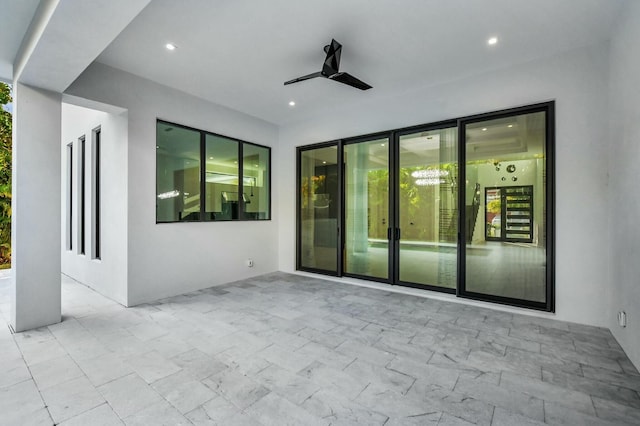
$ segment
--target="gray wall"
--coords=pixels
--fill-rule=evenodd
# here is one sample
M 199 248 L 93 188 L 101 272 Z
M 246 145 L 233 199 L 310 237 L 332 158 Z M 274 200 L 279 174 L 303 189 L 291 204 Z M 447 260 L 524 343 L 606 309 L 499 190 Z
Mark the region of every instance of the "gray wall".
M 640 149 L 640 2 L 629 2 L 612 40 L 610 61 L 611 65 L 610 84 L 610 120 L 609 133 L 601 142 L 610 147 L 609 168 L 609 185 L 606 191 L 601 194 L 594 193 L 594 196 L 603 197 L 607 202 L 607 208 L 599 212 L 603 228 L 607 222 L 611 237 L 610 251 L 603 247 L 602 255 L 610 258 L 609 278 L 601 292 L 612 294 L 610 314 L 607 323 L 631 360 L 640 368 L 640 262 L 640 188 L 638 184 Z M 626 328 L 619 327 L 616 321 L 617 311 L 626 310 L 628 323 Z
M 277 141 L 278 133 L 277 126 L 247 115 L 203 100 L 95 62 L 88 68 L 65 93 L 72 95 L 128 109 L 128 148 L 126 169 L 127 179 L 128 286 L 127 305 L 133 305 L 278 270 L 278 253 L 270 248 L 278 238 L 276 221 L 155 224 L 155 183 L 156 117 L 165 120 L 272 147 Z M 246 258 L 253 258 L 255 267 L 249 269 L 245 264 Z M 278 170 L 276 157 L 272 163 L 273 170 Z M 276 198 L 277 191 L 274 187 L 272 194 Z
M 533 62 L 516 65 L 469 78 L 433 87 L 424 87 L 389 98 L 384 103 L 363 101 L 356 109 L 336 109 L 303 121 L 280 128 L 279 168 L 277 178 L 279 193 L 280 270 L 293 271 L 295 267 L 295 146 L 364 134 L 556 99 L 556 153 L 557 157 L 556 176 L 556 231 L 556 279 L 557 315 L 520 310 L 524 313 L 601 326 L 609 325 L 608 261 L 606 254 L 610 241 L 606 227 L 607 197 L 607 160 L 608 156 L 607 127 L 608 68 L 608 44 L 583 48 Z

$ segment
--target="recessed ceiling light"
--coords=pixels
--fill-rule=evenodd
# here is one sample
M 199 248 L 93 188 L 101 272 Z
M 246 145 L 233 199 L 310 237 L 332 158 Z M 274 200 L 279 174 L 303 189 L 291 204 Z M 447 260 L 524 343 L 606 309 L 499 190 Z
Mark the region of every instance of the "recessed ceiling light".
M 296 105 L 295 101 L 291 100 L 293 101 L 291 101 L 287 104 L 290 104 L 288 105 L 292 107 Z
M 167 43 L 165 46 L 166 49 L 172 51 L 176 49 L 176 45 L 172 43 Z
M 487 131 L 487 128 L 482 128 L 482 131 Z
M 384 143 L 380 145 L 383 147 L 386 145 Z
M 513 126 L 513 124 L 508 125 L 509 128 L 512 128 Z
M 325 161 L 323 161 L 322 164 L 327 164 L 327 162 Z
M 488 44 L 489 45 L 493 45 L 497 44 L 498 40 L 498 38 L 496 37 L 493 37 L 489 38 L 487 42 Z
M 209 159 L 212 160 L 215 158 L 212 156 L 210 156 Z

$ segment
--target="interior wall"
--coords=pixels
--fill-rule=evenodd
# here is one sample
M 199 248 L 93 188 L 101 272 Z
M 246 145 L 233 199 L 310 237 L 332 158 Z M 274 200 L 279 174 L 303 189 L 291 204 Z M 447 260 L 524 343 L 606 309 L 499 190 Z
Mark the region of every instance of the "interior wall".
M 280 127 L 277 184 L 279 191 L 280 255 L 279 268 L 284 271 L 295 271 L 295 182 L 296 146 L 459 117 L 556 99 L 556 314 L 554 318 L 601 326 L 609 325 L 607 310 L 608 262 L 604 253 L 609 245 L 609 236 L 603 226 L 608 209 L 607 196 L 607 181 L 607 130 L 602 118 L 607 110 L 608 44 L 579 49 L 533 62 L 521 64 L 433 87 L 422 87 L 379 102 L 362 101 L 357 108 L 350 109 L 337 107 L 320 115 Z M 525 310 L 534 315 L 546 314 Z
M 608 325 L 625 350 L 632 362 L 640 369 L 640 265 L 638 261 L 640 254 L 640 227 L 638 222 L 640 215 L 640 199 L 638 188 L 638 160 L 640 156 L 640 25 L 640 3 L 630 1 L 614 34 L 611 45 L 610 104 L 610 120 L 609 133 L 605 140 L 610 141 L 609 173 L 610 183 L 608 190 L 609 197 L 607 209 L 602 212 L 603 223 L 607 217 L 611 241 L 611 249 L 608 254 L 610 261 L 610 275 L 608 292 L 612 294 Z M 625 311 L 627 315 L 627 328 L 619 327 L 616 314 L 620 311 Z
M 128 139 L 127 134 L 127 113 L 109 113 L 70 104 L 62 103 L 62 221 L 61 225 L 62 233 L 61 261 L 62 272 L 90 287 L 102 294 L 122 304 L 127 304 L 127 187 L 126 172 Z M 92 183 L 93 130 L 101 127 L 101 143 L 100 147 L 101 165 L 101 255 L 99 260 L 92 257 L 93 225 L 91 201 L 94 196 Z M 80 205 L 78 193 L 80 173 L 79 165 L 80 153 L 78 138 L 85 136 L 85 255 L 79 254 L 78 234 Z M 68 169 L 66 148 L 69 143 L 74 143 L 73 160 L 73 235 L 72 251 L 67 249 L 67 233 L 69 227 L 67 223 L 67 195 Z
M 122 172 L 127 174 L 128 199 L 128 283 L 127 305 L 133 305 L 274 271 L 278 269 L 278 252 L 270 248 L 278 238 L 277 221 L 164 223 L 156 224 L 155 192 L 156 118 L 267 146 L 274 146 L 278 138 L 278 130 L 276 126 L 245 114 L 217 105 L 99 63 L 94 63 L 66 90 L 68 94 L 126 108 L 128 112 L 128 167 Z M 272 171 L 279 168 L 279 158 L 272 158 Z M 277 200 L 277 187 L 272 185 L 272 200 Z M 247 258 L 254 260 L 254 268 L 246 267 Z M 277 206 L 274 202 L 272 213 L 277 218 Z

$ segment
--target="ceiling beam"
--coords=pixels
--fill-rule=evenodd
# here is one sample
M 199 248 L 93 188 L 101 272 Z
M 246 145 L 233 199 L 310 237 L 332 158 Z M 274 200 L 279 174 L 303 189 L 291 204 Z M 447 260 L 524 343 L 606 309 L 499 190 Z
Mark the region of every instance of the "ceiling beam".
M 63 92 L 95 59 L 149 3 L 151 0 L 94 0 L 90 1 L 76 0 L 43 0 L 37 9 L 14 62 L 14 81 L 57 92 Z

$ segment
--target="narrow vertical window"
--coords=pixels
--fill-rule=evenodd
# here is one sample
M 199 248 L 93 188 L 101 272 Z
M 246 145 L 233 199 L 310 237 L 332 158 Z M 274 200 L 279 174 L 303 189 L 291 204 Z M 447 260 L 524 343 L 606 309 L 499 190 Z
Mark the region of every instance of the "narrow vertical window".
M 239 145 L 237 141 L 214 135 L 207 134 L 205 141 L 205 162 L 206 172 L 205 176 L 206 210 L 206 220 L 239 220 L 240 207 L 243 203 L 242 196 L 239 192 Z
M 67 232 L 67 237 L 66 246 L 67 250 L 72 250 L 73 246 L 73 144 L 69 143 L 67 146 L 67 186 L 66 190 L 67 196 L 67 210 L 66 214 Z
M 244 220 L 255 220 L 270 219 L 270 148 L 255 145 L 248 143 L 243 143 L 243 173 L 242 177 L 243 187 L 243 195 L 245 200 L 244 209 Z
M 80 149 L 79 156 L 80 154 L 79 163 L 79 183 L 78 188 L 79 216 L 78 231 L 79 245 L 78 250 L 81 255 L 85 255 L 85 226 L 86 222 L 85 209 L 85 198 L 86 180 L 85 176 L 86 164 L 86 152 L 85 137 L 83 136 L 78 140 Z
M 92 251 L 94 259 L 101 259 L 101 244 L 100 223 L 101 219 L 100 212 L 100 203 L 101 199 L 100 188 L 101 177 L 100 160 L 100 148 L 101 129 L 97 128 L 93 133 L 92 159 L 93 171 L 92 175 L 93 179 L 92 193 L 93 195 L 92 221 L 93 249 Z

